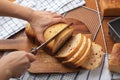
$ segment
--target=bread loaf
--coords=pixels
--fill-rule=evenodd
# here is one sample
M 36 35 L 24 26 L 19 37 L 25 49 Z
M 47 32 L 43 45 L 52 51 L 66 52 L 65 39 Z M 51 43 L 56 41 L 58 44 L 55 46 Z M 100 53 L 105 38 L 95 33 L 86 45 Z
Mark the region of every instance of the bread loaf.
M 69 28 L 64 31 L 48 44 L 45 51 L 48 51 L 48 53 L 52 54 L 52 55 L 57 52 L 58 53 L 54 56 L 64 64 L 70 65 L 70 66 L 75 68 L 78 67 L 83 67 L 83 68 L 91 70 L 97 68 L 100 64 L 102 60 L 103 56 L 103 54 L 102 47 L 100 45 L 93 43 L 92 42 L 90 39 L 83 35 L 84 34 L 79 33 L 74 36 L 73 36 L 70 38 L 69 38 L 72 34 L 73 33 L 73 29 L 71 28 Z M 65 27 L 67 26 L 67 24 L 61 23 L 57 24 L 56 24 L 48 28 L 44 31 L 44 35 L 43 36 L 45 40 L 47 40 L 54 36 L 54 35 L 60 31 Z M 32 30 L 29 24 L 27 28 L 26 27 L 26 32 L 29 38 L 29 39 L 34 40 L 35 43 L 37 39 L 36 36 Z M 65 44 L 63 43 L 67 40 L 68 40 Z
M 60 45 L 63 45 L 66 40 L 70 37 L 72 36 L 73 29 L 71 28 L 69 28 L 67 29 L 59 35 L 52 41 L 48 44 L 46 48 L 48 48 L 46 50 L 51 53 L 53 54 L 57 52 L 56 51 L 62 46 Z M 61 31 L 61 30 L 67 26 L 67 24 L 61 23 L 57 24 L 56 24 L 50 27 L 46 30 L 45 29 L 44 35 L 44 39 L 47 40 L 51 38 L 56 34 Z
M 70 58 L 77 52 L 83 41 L 84 40 L 86 40 L 86 37 L 83 37 L 81 33 L 77 34 L 77 35 L 72 37 L 61 49 L 57 52 L 56 58 L 60 60 L 68 60 Z
M 120 43 L 115 43 L 117 44 L 114 44 L 112 51 L 110 55 L 109 64 L 109 69 L 110 71 L 120 73 Z
M 99 5 L 100 3 L 100 9 L 102 13 L 103 16 L 120 16 L 120 0 L 100 0 Z
M 89 55 L 87 60 L 85 60 L 85 62 L 80 65 L 82 67 L 86 69 L 91 70 L 95 69 L 100 66 L 101 63 L 103 58 L 104 54 L 102 50 L 102 47 L 100 45 L 93 43 L 92 44 L 92 51 L 90 55 L 90 57 Z
M 53 40 L 44 48 L 46 52 L 47 52 L 52 55 L 55 55 L 53 54 L 57 52 L 56 51 L 62 46 L 60 45 L 63 45 L 66 40 L 71 37 L 73 32 L 73 28 L 70 27 L 65 30 Z M 68 25 L 64 23 L 57 23 L 59 24 L 55 24 L 47 28 L 44 32 L 43 36 L 45 41 L 46 41 L 51 38 L 60 31 Z M 26 29 L 26 33 L 29 39 L 33 42 L 38 44 L 39 41 L 38 41 L 34 32 L 30 26 L 31 25 L 27 25 Z

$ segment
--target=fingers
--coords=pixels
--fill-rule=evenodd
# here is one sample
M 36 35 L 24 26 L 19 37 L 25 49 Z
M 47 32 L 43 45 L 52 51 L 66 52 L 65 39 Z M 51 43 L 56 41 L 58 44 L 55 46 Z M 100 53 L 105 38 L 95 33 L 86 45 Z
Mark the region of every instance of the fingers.
M 62 18 L 63 16 L 54 12 L 53 14 L 52 12 L 52 16 L 55 18 L 59 17 Z
M 62 17 L 61 22 L 66 23 L 67 23 L 67 21 L 64 17 L 63 19 Z
M 13 78 L 19 78 L 28 70 L 23 70 L 25 71 L 21 71 L 18 73 L 14 73 L 12 77 Z
M 11 76 L 14 77 L 20 77 L 22 73 L 23 74 L 29 67 L 30 69 L 31 61 L 32 63 L 35 59 L 35 56 L 33 54 L 25 52 L 26 51 L 16 51 L 9 53 L 9 54 L 4 57 L 3 57 L 2 61 L 4 61 L 4 62 L 0 64 L 3 64 L 5 67 L 7 65 L 8 66 L 7 69 L 12 73 Z
M 39 42 L 44 43 L 45 41 L 43 35 L 45 30 L 50 26 L 56 23 L 61 22 L 62 22 L 61 19 L 62 18 L 54 18 L 53 21 L 51 19 L 51 23 L 43 28 L 40 34 L 37 34 L 37 38 Z
M 37 37 L 39 42 L 44 43 L 45 41 L 43 37 L 43 33 L 42 33 L 37 36 L 39 37 Z
M 35 56 L 32 54 L 31 53 L 27 53 L 27 56 L 30 62 L 36 61 L 35 60 Z
M 53 18 L 52 23 L 50 25 L 56 24 L 54 23 L 65 22 L 60 18 Z
M 55 12 L 47 11 L 46 10 L 47 14 L 47 15 L 51 15 L 54 19 L 55 18 L 61 17 L 62 19 L 62 15 L 59 14 Z
M 62 18 L 62 15 L 57 14 L 53 14 L 51 15 L 55 18 Z
M 25 70 L 29 69 L 31 65 L 31 64 L 32 63 L 28 62 L 25 67 Z
M 62 20 L 63 16 L 62 15 L 54 13 L 53 15 L 52 13 L 53 18 L 61 18 Z
M 45 29 L 54 24 L 59 22 L 63 22 L 62 19 L 62 15 L 58 14 L 54 12 L 48 11 L 43 11 L 37 12 L 36 10 L 36 16 L 32 18 L 33 20 L 32 19 L 30 23 L 32 26 L 31 27 L 33 28 L 36 34 L 37 40 L 42 43 L 45 42 L 44 38 L 43 37 L 43 33 L 45 30 Z

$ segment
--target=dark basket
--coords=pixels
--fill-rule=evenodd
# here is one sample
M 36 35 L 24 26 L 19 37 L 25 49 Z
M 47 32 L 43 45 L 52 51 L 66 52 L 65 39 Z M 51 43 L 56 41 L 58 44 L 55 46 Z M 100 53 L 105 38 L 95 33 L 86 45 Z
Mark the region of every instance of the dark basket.
M 108 32 L 111 37 L 113 41 L 117 43 L 120 42 L 120 17 L 116 18 L 112 20 L 107 23 L 109 27 L 109 32 Z

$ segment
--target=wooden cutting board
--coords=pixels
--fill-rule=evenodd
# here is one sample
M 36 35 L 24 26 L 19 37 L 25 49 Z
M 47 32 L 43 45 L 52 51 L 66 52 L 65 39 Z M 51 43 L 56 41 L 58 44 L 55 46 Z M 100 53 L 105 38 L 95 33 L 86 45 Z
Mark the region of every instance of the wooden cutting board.
M 81 70 L 79 69 L 73 69 L 65 66 L 61 64 L 58 60 L 53 57 L 55 56 L 51 56 L 47 54 L 47 53 L 42 50 L 39 50 L 37 55 L 36 56 L 36 61 L 34 61 L 31 65 L 31 66 L 28 70 L 29 72 L 34 73 L 62 73 L 73 72 Z M 12 50 L 24 50 L 29 52 L 31 48 L 36 46 L 36 45 L 30 42 L 26 36 L 16 39 L 14 39 L 0 40 L 0 49 L 1 51 Z M 72 34 L 74 35 L 81 32 L 82 33 L 84 33 L 87 37 L 91 37 L 91 35 L 85 24 L 78 20 L 70 18 L 65 19 L 67 20 L 67 23 L 69 23 L 73 22 L 74 33 Z

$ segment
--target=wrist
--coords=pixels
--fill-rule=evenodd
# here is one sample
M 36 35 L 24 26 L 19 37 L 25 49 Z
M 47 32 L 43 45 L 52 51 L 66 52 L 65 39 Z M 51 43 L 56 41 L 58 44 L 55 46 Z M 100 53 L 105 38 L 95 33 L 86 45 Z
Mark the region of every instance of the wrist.
M 27 17 L 26 18 L 27 21 L 30 22 L 32 18 L 32 15 L 35 15 L 33 14 L 34 12 L 35 11 L 29 8 L 27 9 L 29 9 L 29 13 Z
M 0 79 L 7 80 L 12 77 L 12 72 L 11 72 L 9 67 L 11 66 L 7 65 L 9 64 L 5 62 L 5 58 L 3 58 L 4 56 L 0 59 Z
M 40 19 L 41 16 L 39 12 L 38 14 L 38 11 L 32 10 L 31 13 L 30 13 L 27 21 L 30 23 L 36 22 L 39 18 Z
M 12 77 L 12 74 L 9 68 L 3 64 L 3 66 L 1 62 L 0 69 L 0 79 L 7 80 Z
M 4 75 L 5 73 L 5 76 L 7 79 L 12 78 L 12 74 L 10 70 L 8 69 L 6 69 Z

